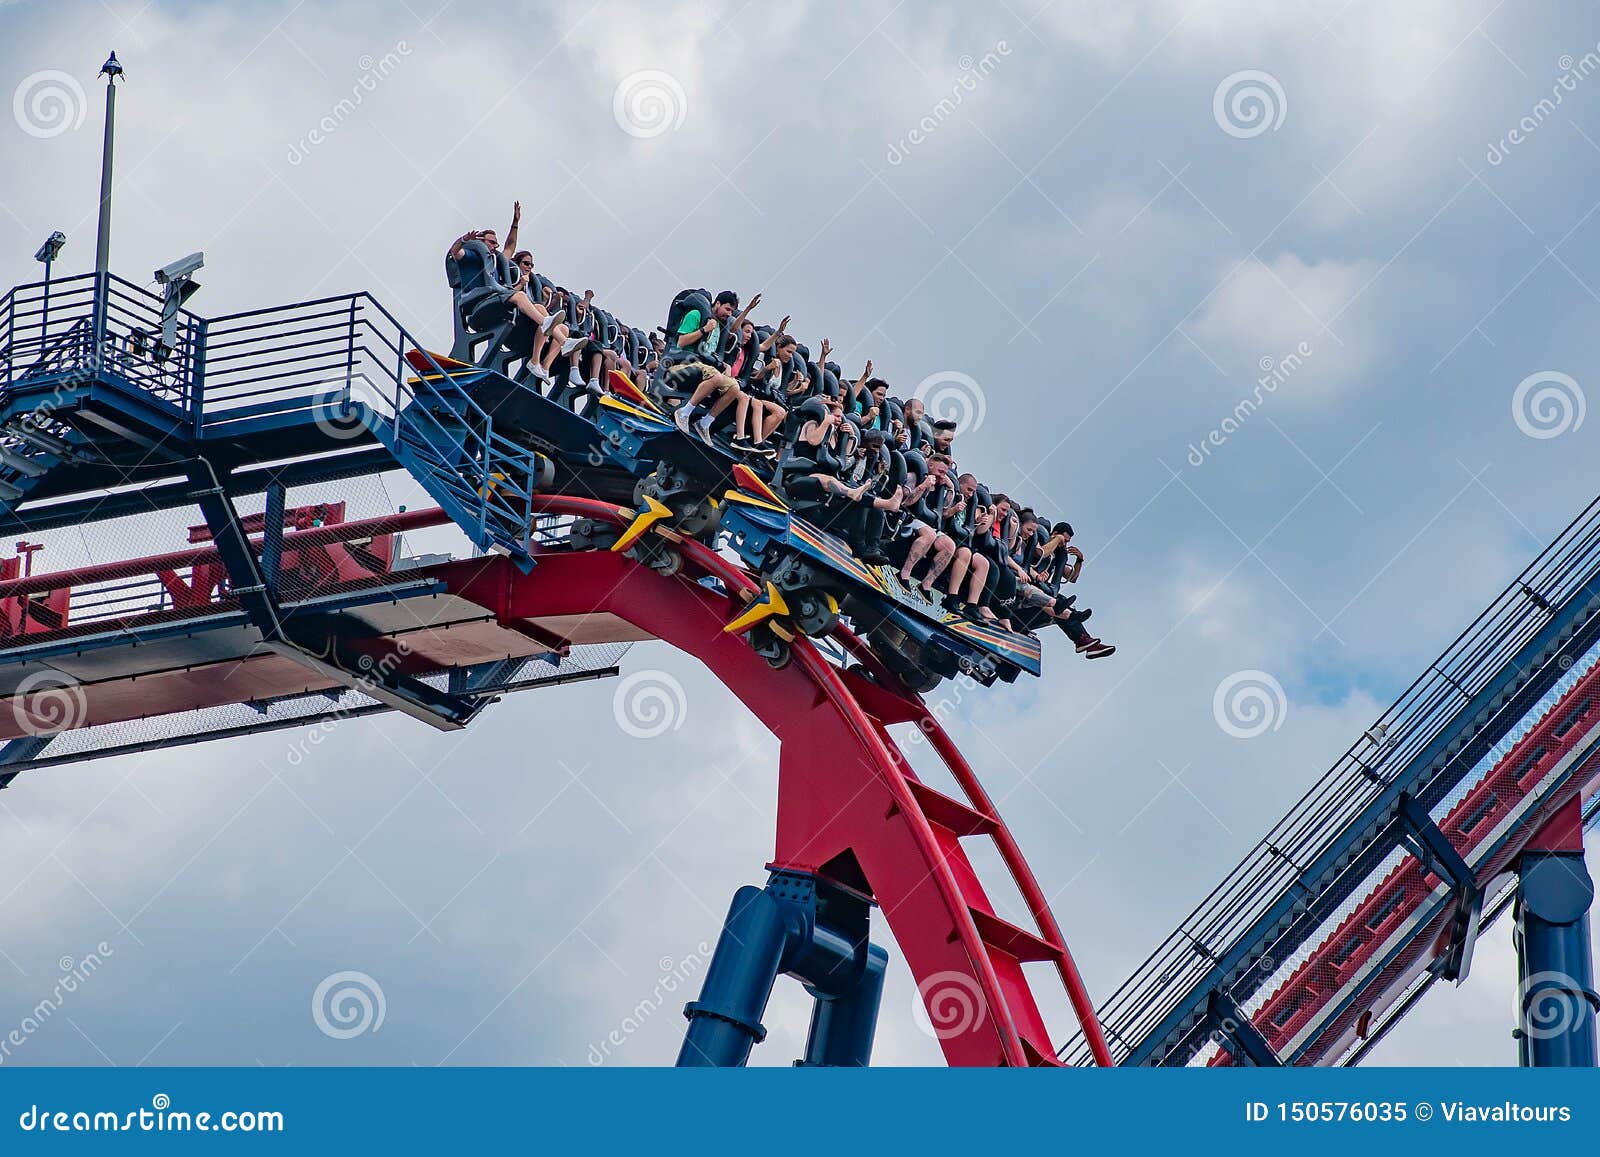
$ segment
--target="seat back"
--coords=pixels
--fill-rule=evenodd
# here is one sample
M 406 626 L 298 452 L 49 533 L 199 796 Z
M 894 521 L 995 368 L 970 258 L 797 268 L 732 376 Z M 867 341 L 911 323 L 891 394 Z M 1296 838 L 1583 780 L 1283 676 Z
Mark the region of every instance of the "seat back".
M 453 339 L 450 356 L 458 360 L 479 362 L 478 349 L 484 346 L 483 363 L 502 360 L 500 346 L 515 324 L 518 313 L 504 298 L 500 272 L 500 255 L 493 252 L 481 240 L 473 239 L 463 243 L 460 258 L 453 252 L 446 257 L 447 280 L 452 288 Z
M 690 360 L 698 356 L 694 350 L 679 348 L 677 341 L 678 331 L 685 317 L 692 311 L 698 311 L 703 319 L 709 315 L 712 307 L 710 294 L 705 289 L 686 289 L 679 292 L 673 299 L 669 307 L 666 324 L 663 329 L 666 341 L 666 354 L 664 360 L 670 364 Z

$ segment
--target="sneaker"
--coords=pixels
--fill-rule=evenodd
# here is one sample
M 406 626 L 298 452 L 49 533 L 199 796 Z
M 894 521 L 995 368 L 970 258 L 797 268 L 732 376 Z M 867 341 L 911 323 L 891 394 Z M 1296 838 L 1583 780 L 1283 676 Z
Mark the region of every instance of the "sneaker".
M 1074 612 L 1074 617 L 1081 623 L 1087 621 L 1092 615 L 1092 609 L 1085 609 L 1083 610 Z
M 859 557 L 862 562 L 870 566 L 879 566 L 888 564 L 890 558 L 878 550 L 874 549 L 859 553 Z
M 600 393 L 600 384 L 598 378 L 590 378 L 586 387 L 591 394 L 596 394 Z
M 541 365 L 533 365 L 530 370 L 531 375 L 538 380 L 548 384 L 551 380 L 551 374 Z
M 540 324 L 540 332 L 547 334 L 551 328 L 565 320 L 566 314 L 564 309 L 553 312 L 548 315 L 546 319 Z
M 1116 646 L 1097 642 L 1095 646 L 1089 650 L 1086 657 L 1092 660 L 1111 656 L 1116 653 Z
M 562 344 L 561 351 L 561 356 L 567 356 L 579 348 L 584 344 L 586 339 L 580 336 L 567 338 Z
M 708 446 L 715 446 L 712 432 L 711 423 L 709 418 L 695 424 L 694 430 L 703 442 Z
M 674 413 L 674 421 L 680 430 L 687 435 L 691 433 L 689 406 L 685 404 L 679 406 Z
M 746 438 L 740 436 L 736 436 L 730 440 L 730 446 L 734 451 L 742 453 L 749 453 L 755 451 L 755 446 Z
M 1100 640 L 1090 636 L 1086 636 L 1084 640 L 1076 645 L 1076 652 L 1083 653 L 1094 649 L 1103 646 Z

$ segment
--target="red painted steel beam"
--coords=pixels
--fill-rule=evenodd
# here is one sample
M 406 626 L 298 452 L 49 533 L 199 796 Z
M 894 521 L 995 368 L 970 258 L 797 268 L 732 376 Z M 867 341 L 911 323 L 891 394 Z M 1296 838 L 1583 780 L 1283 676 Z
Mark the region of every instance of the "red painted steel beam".
M 217 561 L 219 556 L 213 545 L 123 561 L 112 562 L 0 581 L 0 599 L 76 587 Z M 439 507 L 284 533 L 283 550 L 307 549 L 385 534 L 399 533 L 449 523 L 450 517 Z
M 929 822 L 913 790 L 908 763 L 873 717 L 864 711 L 837 670 L 805 638 L 796 638 L 792 665 L 775 672 L 741 638 L 722 632 L 738 604 L 736 592 L 756 589 L 745 571 L 696 541 L 681 541 L 688 576 L 716 576 L 727 595 L 682 578 L 666 579 L 620 555 L 595 552 L 541 554 L 539 567 L 526 576 L 501 559 L 462 568 L 454 581 L 449 566 L 438 571 L 452 593 L 490 609 L 502 623 L 600 613 L 615 616 L 699 659 L 781 740 L 775 866 L 825 873 L 859 869 L 881 907 L 926 1001 L 971 1001 L 957 1025 L 936 1033 L 951 1064 L 1018 1065 L 1053 1061 L 1043 1024 L 1018 960 L 985 944 L 978 922 L 997 928 L 971 864 L 952 833 Z M 1062 975 L 1075 1011 L 1103 1061 L 1110 1062 L 1089 1000 L 1043 895 L 1008 831 L 1000 845 Z M 580 515 L 622 524 L 633 513 L 607 503 L 547 497 L 538 502 L 539 513 Z M 955 763 L 956 775 L 992 808 L 966 762 L 942 731 L 941 754 Z

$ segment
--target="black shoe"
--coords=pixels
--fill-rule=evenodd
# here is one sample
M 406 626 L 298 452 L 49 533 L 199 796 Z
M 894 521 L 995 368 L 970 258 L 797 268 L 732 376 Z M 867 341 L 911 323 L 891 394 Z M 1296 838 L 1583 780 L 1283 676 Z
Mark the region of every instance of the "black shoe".
M 890 561 L 888 556 L 877 550 L 873 549 L 857 553 L 862 562 L 868 565 L 874 566 L 885 565 Z
M 1076 620 L 1080 623 L 1087 621 L 1092 615 L 1092 609 L 1084 609 L 1074 613 Z
M 754 444 L 747 439 L 741 436 L 737 436 L 731 439 L 730 444 L 731 449 L 740 453 L 749 453 L 754 452 L 756 448 Z

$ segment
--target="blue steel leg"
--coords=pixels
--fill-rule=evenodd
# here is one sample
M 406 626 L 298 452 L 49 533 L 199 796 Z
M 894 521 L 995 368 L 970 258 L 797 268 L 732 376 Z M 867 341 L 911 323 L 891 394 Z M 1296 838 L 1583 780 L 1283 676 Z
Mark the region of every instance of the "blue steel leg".
M 766 1037 L 760 1020 L 781 967 L 789 934 L 782 905 L 766 891 L 747 885 L 736 893 L 701 990 L 701 999 L 685 1006 L 689 1027 L 677 1061 L 679 1067 L 742 1066 L 747 1063 L 752 1046 Z
M 864 1066 L 869 1062 L 888 953 L 868 942 L 870 899 L 806 871 L 775 869 L 765 889 L 746 886 L 736 893 L 698 999 L 685 1007 L 689 1028 L 677 1062 L 680 1067 L 744 1066 L 753 1046 L 766 1036 L 760 1021 L 778 975 L 786 974 L 801 982 L 817 1001 L 803 1065 Z
M 1595 989 L 1588 916 L 1595 889 L 1581 852 L 1539 851 L 1525 853 L 1520 859 L 1514 939 L 1519 961 L 1519 1063 L 1525 1067 L 1595 1067 L 1597 1060 L 1595 1011 L 1600 1005 Z
M 865 968 L 851 991 L 836 997 L 818 997 L 814 1010 L 803 1066 L 865 1067 L 869 1065 L 888 958 L 887 952 L 879 945 L 868 945 Z

